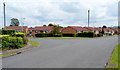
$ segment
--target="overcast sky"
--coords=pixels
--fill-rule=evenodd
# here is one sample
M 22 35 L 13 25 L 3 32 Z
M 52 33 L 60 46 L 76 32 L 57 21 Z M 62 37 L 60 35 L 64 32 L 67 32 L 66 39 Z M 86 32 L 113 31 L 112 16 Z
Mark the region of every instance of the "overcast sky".
M 105 25 L 108 26 L 117 26 L 118 24 L 118 0 L 0 0 L 0 28 L 4 27 L 3 26 L 3 2 L 7 3 L 6 4 L 6 22 L 8 27 L 10 24 L 10 19 L 13 18 L 18 18 L 19 20 L 21 25 L 23 25 L 21 22 L 24 22 L 25 27 L 26 26 L 30 26 L 28 27 L 35 26 L 41 26 L 45 24 L 48 25 L 49 23 L 58 24 L 62 26 L 87 26 L 87 11 L 89 8 L 90 12 L 90 26 L 95 26 L 97 27 Z M 24 18 L 26 19 L 21 19 Z

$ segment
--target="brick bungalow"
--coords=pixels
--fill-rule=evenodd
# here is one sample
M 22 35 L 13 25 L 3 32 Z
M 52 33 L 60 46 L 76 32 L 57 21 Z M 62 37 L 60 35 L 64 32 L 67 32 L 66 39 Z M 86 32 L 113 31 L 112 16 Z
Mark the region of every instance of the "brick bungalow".
M 105 35 L 109 35 L 109 34 L 113 35 L 115 32 L 112 28 L 103 28 Z
M 100 33 L 101 31 L 102 33 L 102 28 L 98 28 L 88 27 L 83 27 L 89 30 L 90 31 L 94 32 L 95 35 L 96 33 L 96 35 Z
M 31 28 L 33 27 L 29 28 L 29 34 L 30 32 L 33 36 L 34 35 L 38 33 L 44 33 L 48 34 L 51 33 L 52 29 L 53 31 L 53 26 L 38 26 L 33 28 Z
M 89 31 L 89 30 L 83 27 L 77 26 L 69 26 L 67 27 L 61 30 L 63 31 L 60 31 L 64 34 L 68 33 L 72 34 L 79 33 L 87 31 Z
M 112 28 L 110 29 L 114 31 L 114 33 L 118 34 L 118 29 L 116 28 Z
M 28 27 L 26 26 L 6 26 L 5 29 L 13 29 L 17 31 L 15 32 L 25 32 L 23 33 L 28 34 Z

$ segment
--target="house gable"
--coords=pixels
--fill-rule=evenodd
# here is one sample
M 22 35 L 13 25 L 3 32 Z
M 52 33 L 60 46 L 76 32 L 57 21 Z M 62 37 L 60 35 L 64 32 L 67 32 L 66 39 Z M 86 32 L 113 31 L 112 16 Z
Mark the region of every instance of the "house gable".
M 65 33 L 76 33 L 78 32 L 74 29 L 70 27 L 66 27 L 68 28 L 65 28 L 60 32 Z

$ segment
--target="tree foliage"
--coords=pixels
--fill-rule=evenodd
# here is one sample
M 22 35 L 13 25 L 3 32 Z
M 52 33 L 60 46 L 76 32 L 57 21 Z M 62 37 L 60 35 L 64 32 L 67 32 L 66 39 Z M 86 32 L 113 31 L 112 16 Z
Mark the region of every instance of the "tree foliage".
M 17 18 L 13 18 L 12 17 L 10 26 L 19 26 L 19 20 Z
M 52 32 L 53 36 L 56 36 L 61 35 L 60 29 L 62 28 L 58 25 L 54 25 L 53 27 L 53 31 Z
M 50 23 L 48 26 L 54 26 L 54 25 Z
M 103 25 L 102 29 L 103 28 L 107 28 L 107 26 Z
M 44 27 L 48 25 L 43 25 Z

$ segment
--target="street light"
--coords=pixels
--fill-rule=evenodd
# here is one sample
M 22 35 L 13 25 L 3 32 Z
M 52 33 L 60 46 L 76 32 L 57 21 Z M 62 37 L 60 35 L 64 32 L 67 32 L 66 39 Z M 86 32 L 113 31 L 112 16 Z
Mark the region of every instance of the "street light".
M 3 7 L 4 13 L 4 29 L 6 25 L 6 20 L 5 9 L 5 5 L 6 7 L 5 3 L 3 3 Z
M 24 24 L 23 20 L 25 20 L 25 18 L 21 18 L 22 30 L 23 33 L 24 31 Z

